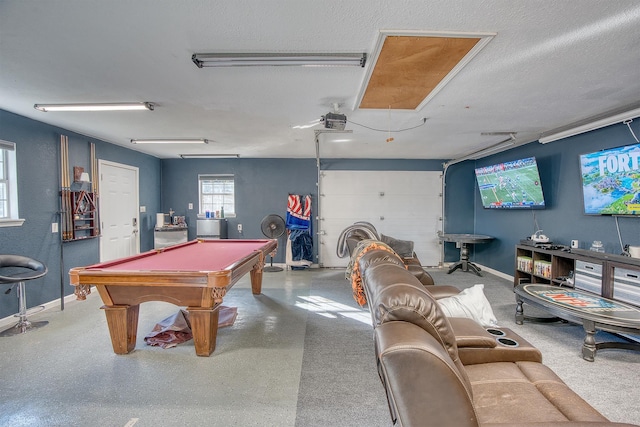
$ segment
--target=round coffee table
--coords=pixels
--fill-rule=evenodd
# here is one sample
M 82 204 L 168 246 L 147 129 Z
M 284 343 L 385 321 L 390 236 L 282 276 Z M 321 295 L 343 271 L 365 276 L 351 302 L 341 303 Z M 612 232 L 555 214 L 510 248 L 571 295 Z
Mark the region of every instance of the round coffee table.
M 594 361 L 596 350 L 607 348 L 619 348 L 640 351 L 640 343 L 632 341 L 624 342 L 606 342 L 596 343 L 595 337 L 596 329 L 614 333 L 627 333 L 637 335 L 640 331 L 640 308 L 622 302 L 609 299 L 584 291 L 545 284 L 520 284 L 514 288 L 517 302 L 515 320 L 517 324 L 522 324 L 524 319 L 537 320 L 536 318 L 524 317 L 523 302 L 536 306 L 562 319 L 583 325 L 586 334 L 582 350 L 582 357 L 588 361 Z

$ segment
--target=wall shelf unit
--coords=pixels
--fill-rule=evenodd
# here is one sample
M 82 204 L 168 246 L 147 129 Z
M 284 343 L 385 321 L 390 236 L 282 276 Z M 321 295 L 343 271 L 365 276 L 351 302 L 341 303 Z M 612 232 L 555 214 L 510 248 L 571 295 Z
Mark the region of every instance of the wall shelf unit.
M 73 241 L 96 237 L 100 236 L 96 194 L 88 191 L 67 191 L 62 193 L 62 197 L 69 199 L 63 205 L 68 207 L 68 210 L 63 211 L 63 241 Z

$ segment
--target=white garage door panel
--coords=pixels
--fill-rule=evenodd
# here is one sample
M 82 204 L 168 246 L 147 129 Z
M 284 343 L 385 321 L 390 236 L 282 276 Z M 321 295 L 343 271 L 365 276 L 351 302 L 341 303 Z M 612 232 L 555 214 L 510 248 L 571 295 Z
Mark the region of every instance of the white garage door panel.
M 321 195 L 320 214 L 320 264 L 326 267 L 343 267 L 347 265 L 348 258 L 339 259 L 336 254 L 337 241 L 340 234 L 345 228 L 357 221 L 364 221 L 372 223 L 380 233 L 399 239 L 414 241 L 414 249 L 423 265 L 438 265 L 440 258 L 440 248 L 437 233 L 441 225 L 441 172 L 381 171 L 324 171 L 321 175 L 320 191 Z

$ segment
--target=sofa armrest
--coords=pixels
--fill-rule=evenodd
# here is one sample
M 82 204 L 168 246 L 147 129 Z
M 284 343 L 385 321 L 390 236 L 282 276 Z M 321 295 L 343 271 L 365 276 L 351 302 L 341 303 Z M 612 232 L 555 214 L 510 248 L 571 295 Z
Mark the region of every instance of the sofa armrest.
M 490 333 L 481 325 L 472 319 L 459 317 L 450 317 L 448 318 L 456 338 L 456 342 L 459 350 L 466 347 L 485 348 L 492 348 L 497 346 L 496 337 Z
M 458 349 L 458 353 L 461 363 L 466 366 L 478 364 L 501 362 L 519 362 L 524 361 L 542 363 L 542 355 L 540 351 L 521 337 L 506 328 L 498 328 L 506 334 L 496 338 L 497 345 L 494 347 L 464 347 Z
M 540 351 L 520 336 L 508 328 L 490 328 L 486 329 L 471 319 L 450 317 L 449 321 L 455 334 L 460 359 L 463 365 L 498 362 L 510 362 L 523 361 L 542 362 L 542 355 Z

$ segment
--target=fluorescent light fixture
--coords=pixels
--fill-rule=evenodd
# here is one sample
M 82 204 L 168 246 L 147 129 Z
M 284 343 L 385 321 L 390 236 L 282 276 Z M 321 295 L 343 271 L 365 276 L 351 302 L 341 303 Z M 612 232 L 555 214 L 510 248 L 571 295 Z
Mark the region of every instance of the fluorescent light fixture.
M 47 112 L 57 112 L 64 111 L 68 112 L 89 111 L 125 111 L 148 110 L 154 110 L 154 104 L 149 102 L 140 102 L 136 103 L 106 103 L 74 104 L 34 104 L 34 108 L 40 111 Z
M 238 154 L 180 154 L 179 156 L 184 159 L 205 158 L 210 158 L 208 159 L 215 158 L 221 159 L 224 158 L 238 158 L 241 156 Z
M 256 66 L 291 66 L 314 67 L 347 66 L 351 66 L 364 67 L 366 60 L 366 53 L 280 53 L 196 53 L 192 55 L 192 60 L 199 68 L 208 67 L 233 67 Z
M 618 123 L 621 123 L 625 121 L 640 117 L 640 107 L 632 110 L 597 120 L 593 121 L 589 123 L 577 126 L 555 133 L 543 137 L 539 139 L 540 144 L 544 144 L 580 134 Z
M 203 144 L 208 144 L 209 141 L 207 139 L 199 138 L 179 138 L 177 139 L 131 139 L 131 143 L 136 144 Z
M 494 154 L 504 151 L 508 149 L 516 144 L 516 140 L 515 138 L 516 132 L 511 133 L 509 138 L 490 146 L 467 154 L 463 156 L 444 163 L 444 166 L 447 167 L 453 164 L 472 159 L 475 160 Z

